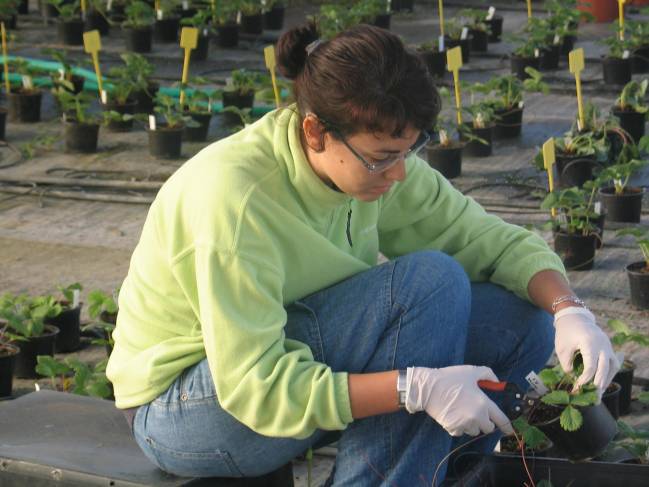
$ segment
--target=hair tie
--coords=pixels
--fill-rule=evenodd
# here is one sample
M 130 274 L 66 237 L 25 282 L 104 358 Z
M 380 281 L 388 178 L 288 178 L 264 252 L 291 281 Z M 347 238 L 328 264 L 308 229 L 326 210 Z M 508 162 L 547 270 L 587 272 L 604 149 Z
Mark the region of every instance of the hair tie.
M 316 39 L 316 40 L 312 42 L 305 47 L 305 50 L 308 56 L 322 43 L 322 39 Z

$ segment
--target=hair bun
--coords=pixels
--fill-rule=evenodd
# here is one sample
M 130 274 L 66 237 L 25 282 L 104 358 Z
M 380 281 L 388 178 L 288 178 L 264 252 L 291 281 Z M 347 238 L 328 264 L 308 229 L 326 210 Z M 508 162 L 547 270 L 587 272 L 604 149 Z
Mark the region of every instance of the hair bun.
M 284 33 L 279 39 L 276 48 L 277 61 L 278 67 L 283 76 L 291 80 L 296 78 L 304 68 L 307 56 L 306 47 L 319 38 L 315 24 L 311 22 L 302 26 L 294 28 Z

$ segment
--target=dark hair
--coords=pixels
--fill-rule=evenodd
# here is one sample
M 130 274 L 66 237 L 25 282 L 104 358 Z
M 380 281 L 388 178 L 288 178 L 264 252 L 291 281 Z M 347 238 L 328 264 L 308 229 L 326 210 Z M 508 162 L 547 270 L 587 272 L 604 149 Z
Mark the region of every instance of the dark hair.
M 398 37 L 386 30 L 373 26 L 362 24 L 340 33 L 332 39 L 313 44 L 319 37 L 315 25 L 311 23 L 288 31 L 281 36 L 277 45 L 278 68 L 283 75 L 294 81 L 293 92 L 302 117 L 308 110 L 315 114 L 327 125 L 331 126 L 343 135 L 349 135 L 362 130 L 390 133 L 394 136 L 400 136 L 408 124 L 422 131 L 432 127 L 441 108 L 441 101 L 427 68 L 416 54 L 407 49 Z

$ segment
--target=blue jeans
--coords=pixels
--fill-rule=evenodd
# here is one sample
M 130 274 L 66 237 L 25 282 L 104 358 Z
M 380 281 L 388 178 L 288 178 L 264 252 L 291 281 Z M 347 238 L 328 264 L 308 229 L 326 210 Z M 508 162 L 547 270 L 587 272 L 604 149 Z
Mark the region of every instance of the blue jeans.
M 553 327 L 550 315 L 499 286 L 489 283 L 470 283 L 462 267 L 451 257 L 437 251 L 421 251 L 382 264 L 296 302 L 287 308 L 286 336 L 309 344 L 316 360 L 328 364 L 333 370 L 354 373 L 385 371 L 411 366 L 442 367 L 461 364 L 485 365 L 491 367 L 500 379 L 515 382 L 526 389 L 524 377 L 530 370 L 538 370 L 545 364 L 553 349 Z M 220 408 L 207 363 L 206 358 L 183 372 L 166 392 L 150 403 L 139 408 L 134 421 L 135 438 L 147 457 L 162 470 L 182 476 L 252 477 L 262 475 L 278 468 L 322 441 L 329 432 L 318 430 L 306 439 L 274 438 L 257 434 Z M 343 431 L 338 444 L 334 485 L 366 486 L 373 485 L 398 486 L 430 485 L 435 468 L 452 447 L 452 437 L 424 412 L 415 414 L 400 411 L 354 421 Z M 479 449 L 491 450 L 500 436 L 495 433 L 481 440 Z M 445 463 L 437 479 L 445 478 Z

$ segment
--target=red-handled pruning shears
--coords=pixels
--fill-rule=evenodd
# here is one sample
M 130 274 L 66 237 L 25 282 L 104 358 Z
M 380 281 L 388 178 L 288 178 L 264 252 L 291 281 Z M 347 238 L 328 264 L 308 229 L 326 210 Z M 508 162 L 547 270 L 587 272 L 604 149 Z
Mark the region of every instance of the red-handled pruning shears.
M 506 394 L 505 400 L 503 402 L 502 409 L 509 419 L 515 419 L 535 405 L 538 401 L 538 397 L 533 396 L 532 393 L 524 393 L 516 383 L 502 381 L 498 382 L 486 380 L 479 380 L 478 385 L 482 390 Z

